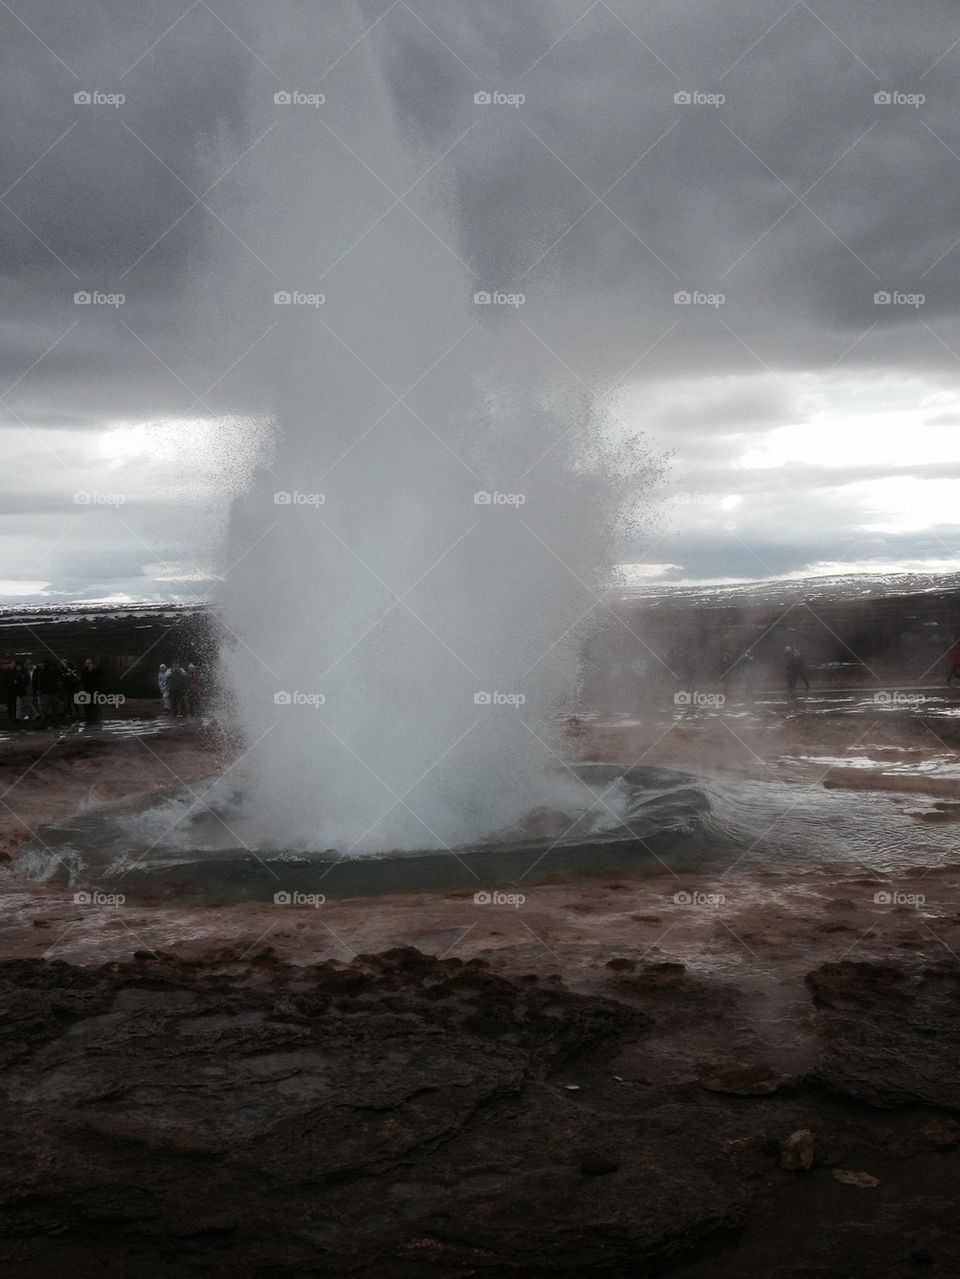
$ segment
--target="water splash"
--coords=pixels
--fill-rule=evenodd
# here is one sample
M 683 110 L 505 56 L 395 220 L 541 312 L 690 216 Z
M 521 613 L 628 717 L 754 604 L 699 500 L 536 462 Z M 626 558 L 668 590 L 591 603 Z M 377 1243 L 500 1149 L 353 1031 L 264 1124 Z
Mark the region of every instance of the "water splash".
M 635 474 L 635 456 L 612 446 L 613 437 L 590 394 L 559 394 L 555 364 L 529 360 L 539 338 L 524 322 L 521 303 L 484 303 L 470 265 L 473 243 L 486 235 L 455 202 L 417 185 L 444 147 L 407 134 L 390 94 L 376 40 L 370 38 L 320 108 L 262 101 L 253 116 L 275 125 L 261 150 L 254 200 L 263 254 L 279 284 L 258 299 L 269 334 L 252 357 L 276 423 L 272 455 L 234 511 L 222 603 L 227 635 L 225 662 L 247 751 L 225 784 L 244 793 L 231 825 L 255 848 L 338 849 L 356 854 L 395 849 L 454 847 L 505 834 L 538 808 L 580 814 L 583 788 L 559 763 L 558 717 L 576 697 L 580 624 L 599 613 L 622 487 Z M 305 92 L 317 79 L 317 54 L 287 46 L 266 61 L 293 68 Z M 343 43 L 348 6 L 331 5 L 328 16 Z M 523 180 L 511 167 L 503 180 Z

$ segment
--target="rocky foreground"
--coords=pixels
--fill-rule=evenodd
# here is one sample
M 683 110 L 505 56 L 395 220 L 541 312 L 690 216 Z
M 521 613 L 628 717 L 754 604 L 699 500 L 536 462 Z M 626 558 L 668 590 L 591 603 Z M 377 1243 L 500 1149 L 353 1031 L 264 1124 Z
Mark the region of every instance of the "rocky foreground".
M 523 907 L 477 905 L 472 891 L 340 898 L 332 875 L 322 910 L 246 901 L 214 908 L 179 898 L 158 906 L 81 904 L 63 884 L 31 882 L 0 863 L 0 1265 L 3 1273 L 37 1279 L 63 1274 L 149 1279 L 214 1274 L 254 1279 L 353 1276 L 357 1279 L 668 1275 L 691 1279 L 889 1279 L 960 1276 L 960 873 L 927 832 L 954 830 L 960 782 L 936 767 L 958 749 L 951 719 L 908 715 L 822 714 L 819 709 L 725 720 L 703 718 L 595 728 L 577 740 L 583 755 L 794 781 L 800 810 L 827 786 L 871 783 L 889 814 L 883 848 L 913 850 L 895 878 L 853 858 L 828 865 L 780 864 L 761 848 L 729 865 L 704 858 L 695 876 L 662 866 L 526 885 Z M 201 778 L 225 764 L 217 739 L 186 725 L 144 736 L 131 732 L 19 738 L 0 749 L 0 860 L 57 817 Z M 867 752 L 877 765 L 845 774 L 838 764 Z
M 148 952 L 95 968 L 27 958 L 0 963 L 0 1261 L 8 1274 L 314 1276 L 638 1276 L 954 1276 L 960 1272 L 957 1188 L 960 1171 L 960 970 L 916 957 L 899 965 L 849 961 L 821 964 L 806 976 L 810 1049 L 796 1074 L 770 1067 L 796 1029 L 773 1013 L 761 1025 L 737 988 L 672 962 L 609 961 L 603 996 L 571 993 L 556 974 L 495 974 L 483 959 L 433 958 L 410 947 L 296 968 L 265 948 L 244 959 L 230 949 L 195 960 Z

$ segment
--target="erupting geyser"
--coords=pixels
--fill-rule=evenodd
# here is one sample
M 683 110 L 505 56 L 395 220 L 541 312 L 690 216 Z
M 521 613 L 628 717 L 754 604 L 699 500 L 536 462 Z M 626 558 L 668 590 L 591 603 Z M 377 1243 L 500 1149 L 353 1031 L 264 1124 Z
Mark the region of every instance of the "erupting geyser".
M 512 230 L 484 220 L 494 201 L 472 207 L 461 175 L 495 166 L 500 129 L 519 127 L 476 108 L 466 83 L 451 89 L 451 109 L 442 122 L 425 120 L 393 91 L 375 31 L 350 55 L 348 72 L 319 75 L 349 41 L 352 5 L 334 5 L 318 21 L 337 38 L 309 49 L 285 44 L 275 56 L 301 95 L 325 93 L 323 104 L 259 102 L 252 137 L 274 126 L 259 147 L 254 195 L 262 238 L 257 247 L 276 274 L 251 303 L 262 308 L 264 339 L 252 355 L 275 425 L 270 453 L 234 514 L 223 597 L 228 671 L 247 751 L 227 781 L 242 784 L 242 810 L 230 824 L 254 847 L 354 852 L 458 846 L 501 835 L 542 807 L 575 816 L 592 805 L 590 794 L 558 762 L 556 721 L 576 693 L 578 622 L 598 613 L 626 471 L 597 405 L 572 386 L 517 300 L 484 302 L 483 293 L 522 294 L 525 263 L 516 260 Z M 514 160 L 503 164 L 502 181 L 519 181 Z

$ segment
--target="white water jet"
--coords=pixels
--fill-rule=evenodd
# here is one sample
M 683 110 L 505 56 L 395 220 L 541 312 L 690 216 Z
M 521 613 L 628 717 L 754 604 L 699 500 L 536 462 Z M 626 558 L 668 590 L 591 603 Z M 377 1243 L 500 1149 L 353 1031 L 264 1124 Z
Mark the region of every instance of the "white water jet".
M 607 433 L 588 396 L 559 395 L 549 361 L 530 362 L 537 340 L 524 326 L 522 306 L 475 303 L 475 292 L 510 283 L 474 277 L 476 226 L 448 192 L 456 184 L 450 158 L 431 166 L 472 120 L 465 82 L 465 114 L 446 141 L 418 139 L 402 126 L 383 71 L 392 36 L 387 23 L 350 54 L 349 75 L 324 81 L 324 105 L 275 104 L 264 85 L 251 136 L 275 125 L 258 149 L 253 224 L 260 227 L 257 249 L 277 274 L 253 301 L 272 330 L 251 356 L 276 426 L 272 455 L 233 514 L 222 601 L 227 635 L 225 662 L 247 751 L 225 781 L 244 796 L 230 826 L 252 847 L 369 853 L 397 849 L 458 847 L 503 835 L 540 807 L 566 812 L 574 822 L 590 800 L 558 761 L 557 717 L 574 703 L 581 620 L 603 616 L 602 593 L 625 472 L 606 452 Z M 286 69 L 291 90 L 319 93 L 318 74 L 350 40 L 351 6 L 332 4 L 319 23 L 337 42 L 308 49 L 279 43 L 271 62 Z M 507 171 L 502 180 L 522 183 L 524 174 Z

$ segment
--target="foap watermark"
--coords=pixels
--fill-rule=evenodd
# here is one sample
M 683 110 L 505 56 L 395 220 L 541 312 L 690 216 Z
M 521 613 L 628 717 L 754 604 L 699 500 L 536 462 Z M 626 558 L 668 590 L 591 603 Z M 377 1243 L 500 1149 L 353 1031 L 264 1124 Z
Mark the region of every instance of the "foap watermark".
M 697 90 L 682 90 L 674 93 L 673 98 L 674 104 L 681 105 L 707 106 L 716 109 L 722 106 L 727 100 L 723 93 L 709 93 Z
M 923 894 L 905 893 L 898 890 L 891 889 L 889 890 L 881 890 L 874 894 L 873 901 L 875 905 L 893 907 L 902 906 L 918 908 L 925 906 L 926 898 Z
M 126 897 L 121 893 L 105 893 L 98 889 L 79 890 L 74 893 L 73 898 L 74 905 L 104 907 L 119 907 L 125 905 Z
M 491 692 L 485 691 L 474 692 L 473 699 L 474 704 L 480 706 L 506 706 L 519 707 L 524 705 L 526 701 L 525 695 L 518 693 L 507 693 L 496 691 Z
M 706 306 L 717 309 L 725 304 L 726 296 L 721 293 L 711 293 L 682 290 L 674 293 L 674 305 Z
M 504 493 L 497 491 L 478 491 L 473 494 L 473 501 L 474 505 L 495 506 L 507 506 L 520 507 L 526 503 L 526 495 L 518 493 Z
M 113 694 L 98 692 L 79 691 L 74 694 L 74 703 L 78 706 L 95 706 L 116 708 L 125 704 L 126 699 L 125 695 L 117 693 Z
M 720 506 L 726 499 L 726 495 L 719 493 L 712 493 L 693 491 L 679 491 L 674 496 L 676 502 L 681 505 L 700 506 Z
M 876 706 L 894 706 L 917 707 L 925 704 L 928 699 L 924 694 L 916 693 L 879 691 L 874 694 L 872 700 Z
M 692 706 L 702 708 L 719 709 L 725 704 L 726 698 L 724 694 L 719 692 L 707 692 L 698 690 L 690 691 L 682 690 L 675 693 L 673 699 L 675 706 Z
M 675 905 L 687 908 L 706 908 L 715 909 L 725 904 L 726 900 L 725 895 L 717 893 L 707 893 L 697 890 L 679 890 L 673 895 L 672 900 Z
M 315 909 L 325 904 L 326 900 L 325 895 L 318 893 L 306 893 L 298 891 L 292 891 L 280 890 L 274 894 L 273 899 L 275 905 L 302 907 L 311 907 Z
M 118 308 L 125 304 L 126 298 L 123 293 L 109 293 L 97 291 L 80 290 L 74 293 L 73 302 L 78 305 L 104 306 Z
M 75 505 L 95 506 L 108 506 L 117 507 L 123 505 L 127 497 L 121 493 L 117 493 L 94 491 L 78 491 L 73 494 L 73 501 Z
M 273 703 L 278 706 L 308 706 L 315 709 L 322 706 L 327 702 L 324 694 L 319 692 L 283 691 L 273 693 Z
M 116 109 L 123 105 L 127 99 L 123 93 L 108 93 L 98 90 L 81 90 L 73 93 L 73 103 L 78 105 L 108 106 Z
M 518 108 L 526 103 L 526 95 L 522 93 L 506 93 L 499 91 L 479 91 L 474 93 L 473 101 L 475 105 L 509 106 L 514 108 Z
M 875 105 L 889 105 L 908 106 L 916 109 L 923 105 L 927 100 L 925 95 L 921 93 L 908 93 L 900 91 L 876 91 L 873 100 Z
M 526 300 L 526 294 L 509 292 L 481 290 L 474 293 L 473 300 L 475 305 L 504 306 L 516 309 L 525 304 Z
M 315 109 L 325 104 L 326 100 L 326 95 L 322 93 L 309 93 L 297 90 L 291 91 L 278 91 L 273 94 L 273 101 L 275 105 L 307 106 Z
M 510 893 L 497 890 L 479 890 L 474 895 L 473 900 L 476 905 L 484 905 L 507 906 L 518 908 L 524 904 L 526 900 L 525 895 L 520 893 Z
M 926 303 L 926 295 L 919 293 L 910 293 L 882 290 L 874 293 L 874 304 L 880 306 L 905 306 L 917 309 Z
M 310 307 L 318 309 L 325 304 L 325 295 L 321 293 L 306 292 L 297 290 L 291 291 L 282 290 L 274 293 L 273 300 L 275 305 Z
M 321 493 L 308 493 L 297 491 L 279 491 L 274 493 L 273 500 L 275 505 L 286 506 L 297 506 L 318 507 L 325 504 L 325 495 Z

